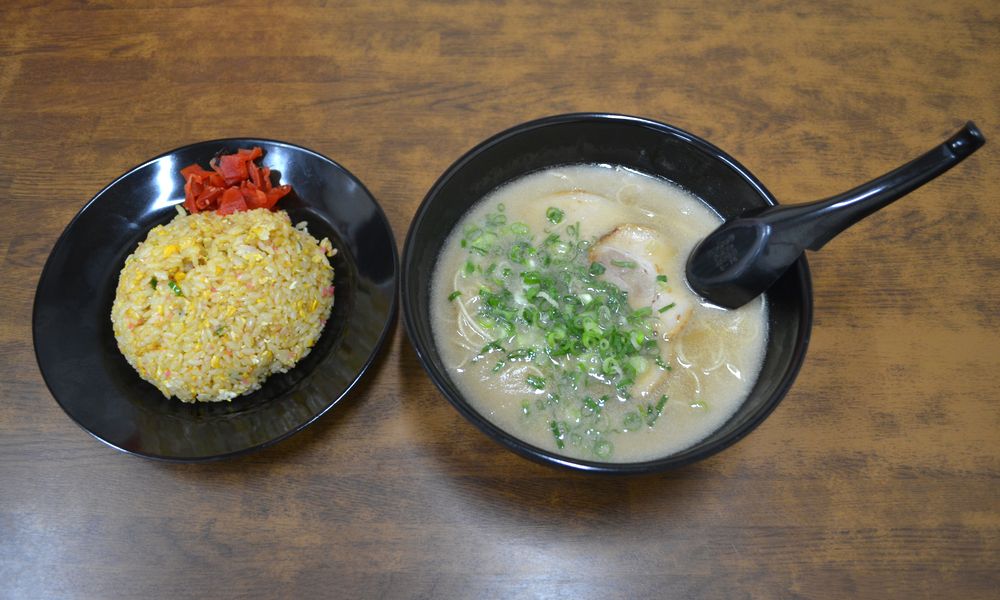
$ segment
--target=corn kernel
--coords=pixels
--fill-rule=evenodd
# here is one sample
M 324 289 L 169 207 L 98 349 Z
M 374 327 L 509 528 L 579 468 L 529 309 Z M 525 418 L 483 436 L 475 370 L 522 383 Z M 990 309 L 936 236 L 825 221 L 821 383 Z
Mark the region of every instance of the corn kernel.
M 218 355 L 213 355 L 210 362 L 212 368 L 218 368 L 220 363 L 220 359 L 219 359 Z
M 176 244 L 171 244 L 164 247 L 163 252 L 163 258 L 166 258 L 178 252 L 179 248 Z
M 174 280 L 177 284 L 178 283 L 182 282 L 186 277 L 186 273 L 182 271 L 179 271 L 174 274 Z

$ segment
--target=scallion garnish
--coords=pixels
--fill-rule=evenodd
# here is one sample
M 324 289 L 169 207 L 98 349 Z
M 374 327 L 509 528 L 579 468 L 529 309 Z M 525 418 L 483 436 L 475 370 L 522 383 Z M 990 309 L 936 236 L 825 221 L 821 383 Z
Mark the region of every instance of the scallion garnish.
M 659 309 L 658 310 L 659 313 L 664 313 L 677 305 L 673 302 L 669 304 L 664 306 Z
M 449 302 L 454 300 L 460 296 L 462 295 L 462 291 L 456 290 L 454 291 L 448 295 L 448 300 Z
M 645 408 L 646 418 L 646 423 L 648 427 L 653 427 L 660 416 L 668 399 L 667 395 L 663 395 L 659 400 L 655 406 L 651 405 L 647 405 Z
M 522 379 L 528 389 L 539 392 L 533 400 L 522 405 L 522 412 L 549 424 L 558 447 L 571 446 L 605 459 L 614 451 L 607 437 L 624 423 L 629 432 L 655 422 L 663 408 L 639 403 L 630 393 L 635 381 L 653 365 L 670 370 L 659 354 L 654 308 L 648 306 L 632 310 L 626 292 L 601 277 L 606 271 L 606 265 L 588 260 L 588 251 L 594 240 L 580 239 L 580 223 L 565 224 L 565 213 L 552 206 L 544 212 L 552 227 L 535 233 L 523 222 L 512 222 L 498 209 L 463 231 L 468 260 L 458 270 L 477 284 L 476 298 L 464 304 L 474 325 L 493 338 L 472 360 L 477 363 L 490 354 L 494 358 L 486 368 L 502 374 L 528 368 Z M 604 408 L 612 403 L 627 403 L 624 417 Z M 608 263 L 620 268 L 636 268 L 637 262 L 625 260 Z M 458 296 L 457 289 L 448 296 L 450 302 Z
M 168 280 L 168 285 L 173 292 L 177 296 L 182 296 L 184 295 L 180 287 L 176 282 L 172 280 Z
M 665 275 L 660 274 L 662 275 L 657 275 L 656 280 L 659 282 L 665 283 L 668 281 L 668 277 Z
M 526 235 L 529 233 L 529 229 L 527 225 L 521 222 L 515 222 L 509 226 L 510 231 L 515 235 Z
M 154 276 L 149 280 L 149 284 L 153 290 L 157 289 L 158 282 L 157 278 Z
M 563 439 L 564 435 L 563 428 L 553 419 L 550 423 L 550 429 L 555 439 L 557 447 L 560 449 L 564 448 L 565 444 Z

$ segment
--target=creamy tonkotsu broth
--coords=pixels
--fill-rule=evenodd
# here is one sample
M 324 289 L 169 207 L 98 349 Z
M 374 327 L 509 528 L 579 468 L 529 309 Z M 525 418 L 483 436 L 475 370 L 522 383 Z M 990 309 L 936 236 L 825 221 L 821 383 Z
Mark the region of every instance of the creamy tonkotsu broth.
M 453 381 L 476 410 L 505 431 L 536 446 L 567 456 L 605 462 L 635 462 L 662 457 L 690 447 L 721 426 L 746 398 L 761 368 L 766 342 L 766 306 L 761 298 L 737 310 L 724 310 L 700 303 L 684 282 L 685 260 L 695 243 L 719 225 L 721 219 L 693 195 L 668 182 L 617 166 L 578 165 L 553 168 L 523 177 L 492 192 L 463 217 L 445 243 L 433 274 L 432 323 L 435 339 Z

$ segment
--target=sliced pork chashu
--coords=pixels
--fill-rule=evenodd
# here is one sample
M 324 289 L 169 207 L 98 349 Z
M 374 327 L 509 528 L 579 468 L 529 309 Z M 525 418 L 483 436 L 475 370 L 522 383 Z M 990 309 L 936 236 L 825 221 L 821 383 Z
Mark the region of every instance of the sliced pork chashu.
M 600 263 L 606 268 L 601 278 L 627 292 L 629 305 L 634 309 L 650 307 L 658 321 L 658 344 L 664 359 L 669 360 L 672 354 L 667 343 L 681 331 L 689 319 L 693 309 L 692 300 L 674 290 L 683 283 L 670 281 L 662 282 L 656 278 L 665 273 L 665 266 L 676 254 L 676 250 L 665 241 L 660 233 L 650 228 L 634 224 L 625 224 L 619 226 L 599 239 L 590 249 L 589 256 L 591 261 Z M 651 368 L 641 375 L 634 384 L 634 389 L 642 394 L 653 387 L 666 375 L 661 369 Z

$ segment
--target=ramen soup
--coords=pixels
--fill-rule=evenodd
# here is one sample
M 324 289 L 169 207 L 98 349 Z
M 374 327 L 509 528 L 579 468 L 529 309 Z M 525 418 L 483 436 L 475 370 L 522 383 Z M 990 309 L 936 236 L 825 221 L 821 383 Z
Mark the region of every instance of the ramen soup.
M 553 168 L 525 176 L 494 191 L 465 215 L 447 239 L 433 273 L 432 325 L 435 339 L 453 382 L 477 411 L 510 435 L 557 454 L 603 462 L 634 462 L 664 457 L 693 445 L 721 426 L 747 397 L 761 367 L 766 343 L 766 306 L 761 298 L 735 311 L 704 304 L 685 286 L 684 263 L 694 245 L 722 222 L 701 200 L 671 183 L 616 166 L 578 165 Z

